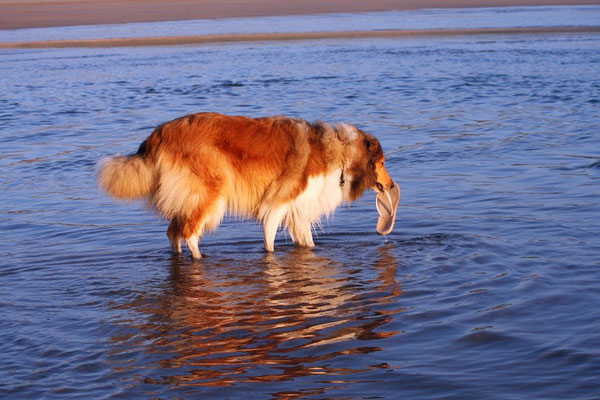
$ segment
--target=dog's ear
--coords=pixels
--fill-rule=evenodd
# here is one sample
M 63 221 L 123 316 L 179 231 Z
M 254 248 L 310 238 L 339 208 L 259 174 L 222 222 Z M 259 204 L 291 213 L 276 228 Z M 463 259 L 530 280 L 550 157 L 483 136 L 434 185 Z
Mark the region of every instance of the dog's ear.
M 368 152 L 370 152 L 376 147 L 374 143 L 372 143 L 372 142 L 369 138 L 365 137 L 364 140 L 364 144 Z
M 364 140 L 364 144 L 366 149 L 368 153 L 373 154 L 377 154 L 378 156 L 380 152 L 381 154 L 381 147 L 377 139 L 373 138 L 365 137 Z

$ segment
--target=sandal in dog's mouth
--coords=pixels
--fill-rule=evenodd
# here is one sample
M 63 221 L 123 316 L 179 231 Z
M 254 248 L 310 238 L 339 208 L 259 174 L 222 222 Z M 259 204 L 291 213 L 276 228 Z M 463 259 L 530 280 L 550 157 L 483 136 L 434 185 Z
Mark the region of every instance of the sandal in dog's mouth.
M 385 190 L 378 193 L 376 199 L 376 207 L 379 214 L 376 230 L 378 234 L 385 236 L 392 232 L 395 222 L 396 214 L 400 199 L 401 193 L 399 185 L 393 180 L 393 184 L 389 190 Z

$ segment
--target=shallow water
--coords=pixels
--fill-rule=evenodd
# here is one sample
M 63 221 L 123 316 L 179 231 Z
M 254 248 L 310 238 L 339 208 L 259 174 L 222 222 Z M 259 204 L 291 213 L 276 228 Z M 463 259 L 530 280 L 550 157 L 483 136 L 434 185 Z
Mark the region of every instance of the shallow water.
M 600 35 L 587 34 L 469 36 L 448 38 L 353 40 L 123 49 L 9 51 L 0 52 L 0 259 L 0 355 L 0 397 L 11 398 L 315 398 L 550 398 L 591 399 L 600 395 L 599 290 L 600 166 L 598 105 L 600 101 Z M 263 254 L 260 229 L 253 223 L 227 220 L 217 233 L 200 241 L 205 258 L 199 262 L 170 255 L 164 223 L 137 203 L 119 203 L 99 194 L 94 181 L 95 162 L 107 155 L 132 152 L 157 124 L 186 113 L 209 110 L 256 116 L 280 114 L 354 123 L 381 139 L 389 170 L 404 191 L 395 230 L 386 241 L 374 233 L 377 216 L 372 192 L 323 223 L 313 251 L 297 249 L 280 233 L 274 255 Z

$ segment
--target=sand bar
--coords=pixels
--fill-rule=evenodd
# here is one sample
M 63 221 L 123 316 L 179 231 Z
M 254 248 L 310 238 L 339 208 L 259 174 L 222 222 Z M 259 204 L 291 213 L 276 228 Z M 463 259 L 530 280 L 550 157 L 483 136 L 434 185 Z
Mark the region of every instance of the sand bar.
M 284 0 L 105 0 L 0 0 L 0 30 L 42 27 L 112 24 L 123 23 L 186 20 L 241 17 L 312 14 L 342 12 L 357 12 L 399 10 L 411 10 L 425 8 L 455 8 L 545 5 L 599 5 L 600 0 L 300 0 L 292 1 Z
M 336 39 L 402 37 L 476 35 L 538 34 L 561 33 L 600 33 L 600 26 L 593 27 L 543 27 L 521 28 L 486 28 L 464 29 L 403 30 L 354 31 L 312 32 L 286 33 L 232 34 L 185 36 L 175 36 L 103 39 L 61 40 L 14 42 L 0 42 L 0 49 L 53 48 L 113 47 L 144 46 L 159 46 L 224 43 L 272 41 L 309 40 Z

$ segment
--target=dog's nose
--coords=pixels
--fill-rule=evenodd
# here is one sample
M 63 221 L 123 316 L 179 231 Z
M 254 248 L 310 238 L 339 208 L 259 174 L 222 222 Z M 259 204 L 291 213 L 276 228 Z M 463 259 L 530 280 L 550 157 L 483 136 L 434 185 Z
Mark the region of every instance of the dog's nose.
M 390 189 L 393 189 L 394 187 L 394 185 L 393 180 L 390 186 Z

